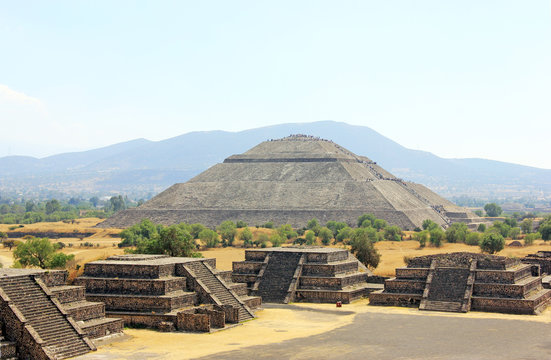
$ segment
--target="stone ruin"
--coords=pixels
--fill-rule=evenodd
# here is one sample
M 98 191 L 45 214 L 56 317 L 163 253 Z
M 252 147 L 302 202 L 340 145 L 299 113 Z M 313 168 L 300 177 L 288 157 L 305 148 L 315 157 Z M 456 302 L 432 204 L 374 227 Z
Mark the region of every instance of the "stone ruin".
M 122 319 L 105 318 L 104 303 L 86 301 L 84 297 L 84 287 L 66 285 L 68 272 L 59 270 L 52 271 L 28 269 L 0 269 L 0 319 L 1 327 L 0 358 L 46 359 L 63 359 L 83 354 L 96 349 L 91 340 L 121 333 L 123 329 Z
M 346 303 L 365 296 L 378 284 L 367 284 L 368 277 L 372 275 L 370 271 L 345 249 L 317 247 L 277 247 L 279 248 L 253 249 L 245 250 L 245 261 L 233 262 L 232 281 L 246 285 L 250 295 L 261 296 L 263 302 L 276 303 L 285 303 L 303 301 L 308 302 L 329 303 L 339 301 Z
M 242 220 L 251 225 L 257 225 L 272 221 L 277 225 L 290 224 L 296 228 L 304 227 L 310 219 L 316 218 L 323 223 L 332 220 L 355 224 L 359 215 L 370 213 L 408 231 L 420 226 L 425 219 L 430 219 L 444 227 L 454 222 L 465 222 L 471 228 L 476 228 L 479 223 L 487 221 L 448 201 L 422 185 L 404 181 L 394 176 L 369 158 L 357 155 L 333 142 L 310 136 L 294 135 L 282 139 L 263 142 L 242 154 L 230 156 L 221 163 L 213 166 L 185 183 L 175 184 L 139 207 L 118 212 L 97 226 L 101 227 L 126 228 L 146 219 L 165 225 L 181 223 L 201 223 L 212 228 L 227 220 Z
M 216 258 L 193 258 L 171 257 L 164 255 L 121 255 L 85 264 L 83 276 L 77 278 L 74 282 L 85 287 L 87 301 L 104 302 L 107 316 L 123 319 L 127 326 L 142 326 L 156 328 L 162 331 L 193 331 L 208 332 L 214 329 L 223 328 L 228 324 L 236 323 L 254 318 L 253 310 L 261 305 L 261 298 L 247 295 L 246 285 L 231 283 L 231 271 L 221 271 L 216 269 Z
M 520 314 L 537 314 L 548 306 L 551 296 L 551 290 L 543 288 L 539 265 L 523 264 L 520 260 L 499 256 L 470 253 L 451 253 L 417 257 L 411 260 L 406 267 L 396 268 L 396 277 L 385 281 L 383 290 L 374 292 L 369 295 L 370 305 L 409 306 L 419 306 L 419 310 L 426 310 L 456 312 L 466 312 L 471 310 Z

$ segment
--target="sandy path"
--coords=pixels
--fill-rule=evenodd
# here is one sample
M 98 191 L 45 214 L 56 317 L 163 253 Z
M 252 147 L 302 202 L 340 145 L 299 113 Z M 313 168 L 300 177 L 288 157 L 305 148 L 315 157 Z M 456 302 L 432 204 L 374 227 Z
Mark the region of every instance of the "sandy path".
M 551 320 L 551 311 L 545 311 L 542 315 L 536 316 L 473 312 L 462 314 L 419 311 L 415 308 L 402 308 L 367 306 L 368 299 L 357 301 L 338 309 L 332 304 L 314 304 L 270 305 L 257 313 L 258 318 L 231 329 L 210 334 L 170 333 L 162 333 L 150 330 L 128 329 L 124 331 L 131 339 L 114 343 L 101 347 L 97 352 L 77 358 L 81 360 L 148 359 L 188 359 L 212 355 L 224 352 L 243 349 L 251 346 L 277 344 L 287 340 L 306 338 L 336 330 L 353 323 L 357 314 L 383 314 L 432 318 L 438 322 L 438 318 L 516 320 L 550 324 Z M 304 346 L 309 346 L 306 339 Z

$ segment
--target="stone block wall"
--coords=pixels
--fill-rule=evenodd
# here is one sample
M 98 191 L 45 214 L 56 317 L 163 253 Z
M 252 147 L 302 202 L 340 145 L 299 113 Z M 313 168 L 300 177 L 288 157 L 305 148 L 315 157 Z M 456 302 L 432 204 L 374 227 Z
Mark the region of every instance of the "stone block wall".
M 186 288 L 186 277 L 174 277 L 176 278 L 164 279 L 127 279 L 105 278 L 79 278 L 75 279 L 75 284 L 79 285 L 86 286 L 88 293 L 110 294 L 162 295 L 185 288 Z
M 161 277 L 173 276 L 175 271 L 174 264 L 152 265 L 139 265 L 121 262 L 112 264 L 97 262 L 93 262 L 85 265 L 84 275 L 91 277 L 109 277 L 134 278 L 155 279 Z

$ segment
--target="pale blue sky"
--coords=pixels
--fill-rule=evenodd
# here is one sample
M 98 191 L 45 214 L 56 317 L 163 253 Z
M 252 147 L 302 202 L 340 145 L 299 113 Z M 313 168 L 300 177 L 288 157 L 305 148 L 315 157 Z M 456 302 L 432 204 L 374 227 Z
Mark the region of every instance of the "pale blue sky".
M 278 123 L 332 120 L 368 126 L 407 147 L 429 151 L 443 157 L 480 157 L 551 168 L 551 13 L 549 0 L 443 1 L 171 1 L 0 1 L 0 154 L 43 156 L 65 151 L 93 148 L 141 137 L 158 140 L 197 130 L 240 130 Z

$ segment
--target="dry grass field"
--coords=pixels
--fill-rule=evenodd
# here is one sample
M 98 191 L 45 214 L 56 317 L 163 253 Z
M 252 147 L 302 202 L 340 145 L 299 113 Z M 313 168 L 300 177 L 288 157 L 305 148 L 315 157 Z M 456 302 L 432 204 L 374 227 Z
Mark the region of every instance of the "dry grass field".
M 64 253 L 75 255 L 75 264 L 81 264 L 113 255 L 124 253 L 123 249 L 117 248 L 120 238 L 116 236 L 122 229 L 102 229 L 93 227 L 102 220 L 94 218 L 79 219 L 73 224 L 60 222 L 50 223 L 39 223 L 27 225 L 13 230 L 8 229 L 14 225 L 0 224 L 0 231 L 6 232 L 11 231 L 25 233 L 32 232 L 93 233 L 93 235 L 80 239 L 76 237 L 52 239 L 52 242 L 63 242 L 67 246 L 63 249 Z M 385 241 L 376 243 L 376 247 L 381 255 L 381 261 L 378 267 L 374 272 L 376 275 L 393 276 L 395 267 L 405 266 L 404 256 L 412 257 L 432 254 L 462 251 L 475 252 L 480 252 L 479 247 L 462 244 L 453 244 L 445 243 L 439 248 L 430 247 L 420 248 L 418 242 L 410 240 L 398 242 Z M 217 258 L 217 268 L 224 270 L 231 270 L 233 261 L 244 261 L 244 251 L 241 240 L 236 240 L 234 244 L 236 247 L 210 249 L 202 251 L 203 256 Z M 539 250 L 551 250 L 551 245 L 540 240 L 530 247 L 507 247 L 497 255 L 521 257 Z M 0 248 L 0 261 L 6 268 L 13 264 L 12 252 L 5 248 Z M 271 235 L 274 230 L 262 228 L 250 228 L 255 239 L 261 234 Z M 84 247 L 83 243 L 91 243 L 94 247 Z

